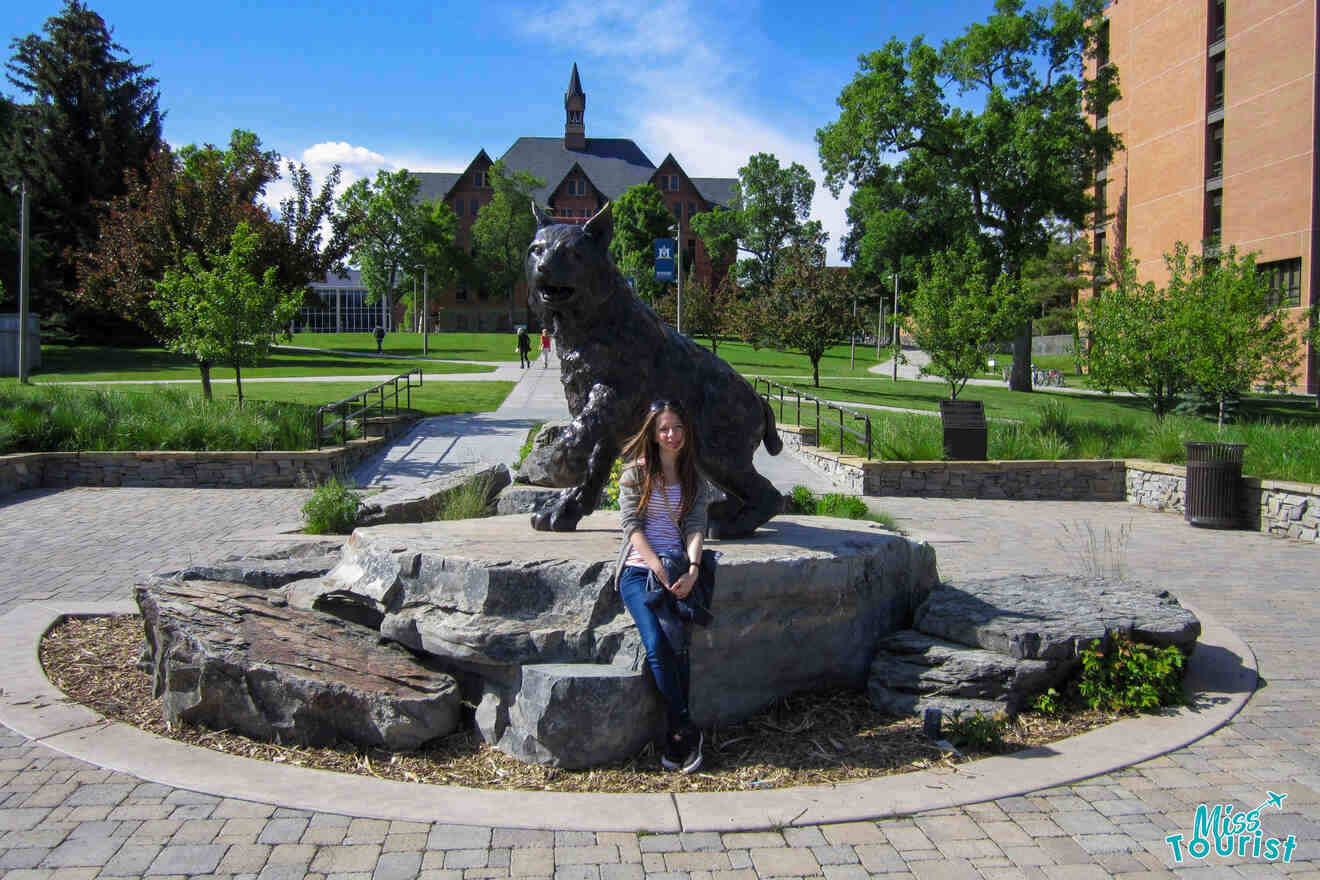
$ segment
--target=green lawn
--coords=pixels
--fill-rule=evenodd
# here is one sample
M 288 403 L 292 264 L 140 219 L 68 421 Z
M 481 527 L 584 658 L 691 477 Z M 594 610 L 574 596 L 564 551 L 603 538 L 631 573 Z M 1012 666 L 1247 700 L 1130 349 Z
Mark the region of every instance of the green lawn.
M 108 346 L 44 346 L 42 350 L 42 369 L 32 375 L 32 382 L 156 380 L 167 379 L 200 380 L 199 368 L 192 359 L 158 348 L 123 348 Z M 367 358 L 282 349 L 272 353 L 261 366 L 243 368 L 243 378 L 292 377 L 323 375 L 396 375 L 419 367 L 428 373 L 491 373 L 494 368 L 485 365 L 440 363 L 399 358 Z M 233 379 L 233 368 L 216 365 L 212 370 L 212 379 Z
M 487 333 L 433 332 L 428 335 L 428 357 L 434 358 L 518 363 L 516 335 L 512 333 Z M 375 338 L 369 333 L 297 333 L 289 345 L 375 354 L 376 350 Z M 382 347 L 385 353 L 403 357 L 422 357 L 422 336 L 418 333 L 394 332 L 386 334 Z M 539 340 L 533 337 L 533 353 L 539 352 Z
M 496 409 L 512 389 L 514 383 L 490 381 L 471 382 L 457 381 L 436 381 L 411 390 L 411 409 L 422 416 L 485 412 Z M 265 383 L 244 385 L 244 399 L 287 402 L 316 407 L 338 401 L 365 390 L 369 385 L 364 382 L 349 383 L 329 382 Z M 215 400 L 226 400 L 237 398 L 234 384 L 216 385 L 213 391 Z M 110 390 L 126 390 L 124 386 L 85 386 Z M 394 410 L 387 388 L 386 407 L 388 413 Z M 190 393 L 200 396 L 200 389 L 189 389 Z M 400 396 L 400 407 L 404 407 L 407 398 Z M 148 394 L 152 392 L 131 389 L 135 393 Z
M 810 359 L 799 353 L 764 347 L 757 349 L 746 343 L 721 340 L 717 348 L 717 354 L 743 375 L 781 375 L 810 376 L 812 373 Z M 889 348 L 881 347 L 881 357 L 877 360 L 875 348 L 859 343 L 856 348 L 855 364 L 850 367 L 850 346 L 846 344 L 829 347 L 820 363 L 820 376 L 866 377 L 870 368 L 889 359 Z M 709 349 L 709 339 L 701 337 L 695 341 Z

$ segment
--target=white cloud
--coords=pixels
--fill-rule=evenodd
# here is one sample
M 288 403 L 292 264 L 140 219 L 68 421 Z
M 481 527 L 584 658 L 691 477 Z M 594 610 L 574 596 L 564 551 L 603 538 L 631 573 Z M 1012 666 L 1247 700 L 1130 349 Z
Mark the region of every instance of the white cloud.
M 313 184 L 318 187 L 336 164 L 341 167 L 341 179 L 335 195 L 340 194 L 355 181 L 362 178 L 374 178 L 379 170 L 393 171 L 404 168 L 414 171 L 462 171 L 471 160 L 471 156 L 457 159 L 419 155 L 385 155 L 367 147 L 340 141 L 328 141 L 314 144 L 295 155 L 285 156 L 295 162 L 302 162 L 312 174 Z M 269 186 L 264 201 L 271 209 L 276 209 L 281 199 L 288 197 L 292 191 L 287 178 L 283 178 Z

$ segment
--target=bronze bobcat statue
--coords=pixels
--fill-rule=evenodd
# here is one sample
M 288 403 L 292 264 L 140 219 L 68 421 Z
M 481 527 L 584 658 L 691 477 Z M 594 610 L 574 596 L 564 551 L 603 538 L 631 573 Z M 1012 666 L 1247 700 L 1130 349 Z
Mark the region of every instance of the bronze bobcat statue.
M 532 526 L 539 530 L 571 531 L 594 507 L 625 441 L 639 430 L 653 401 L 664 399 L 678 400 L 695 423 L 700 465 L 710 480 L 726 493 L 727 500 L 711 505 L 710 516 L 721 538 L 747 536 L 782 509 L 782 496 L 751 462 L 760 443 L 773 455 L 782 449 L 771 408 L 726 362 L 664 324 L 651 308 L 638 299 L 612 262 L 608 250 L 612 235 L 612 207 L 608 204 L 583 225 L 556 224 L 533 204 L 539 227 L 525 259 L 529 301 L 555 339 L 561 362 L 561 379 L 573 419 L 550 455 L 555 485 L 567 487 L 553 504 L 532 516 Z

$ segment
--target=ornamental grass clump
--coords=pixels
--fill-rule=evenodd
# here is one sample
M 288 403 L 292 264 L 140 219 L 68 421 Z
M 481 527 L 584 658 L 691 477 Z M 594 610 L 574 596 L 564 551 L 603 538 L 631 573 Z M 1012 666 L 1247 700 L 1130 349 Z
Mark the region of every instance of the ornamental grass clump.
M 333 475 L 321 485 L 314 489 L 311 496 L 304 504 L 301 511 L 305 521 L 305 532 L 312 534 L 349 534 L 354 527 L 360 505 L 360 497 L 355 491 L 351 480 L 343 480 Z

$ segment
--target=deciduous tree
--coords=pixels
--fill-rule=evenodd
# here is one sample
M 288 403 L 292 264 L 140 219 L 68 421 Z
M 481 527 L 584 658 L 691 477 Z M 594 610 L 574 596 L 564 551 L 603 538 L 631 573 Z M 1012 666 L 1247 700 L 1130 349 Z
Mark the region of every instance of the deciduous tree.
M 434 291 L 441 290 L 472 273 L 472 262 L 469 255 L 456 243 L 458 220 L 452 208 L 440 198 L 422 205 L 421 228 L 417 236 L 418 251 L 411 256 L 406 274 L 413 282 L 412 288 L 405 291 L 403 298 L 412 314 L 417 314 L 420 304 L 413 299 L 414 291 L 424 284 Z
M 510 324 L 514 323 L 514 290 L 523 276 L 526 250 L 535 235 L 536 223 L 531 207 L 534 191 L 543 186 L 545 182 L 525 171 L 508 169 L 502 159 L 496 161 L 488 170 L 488 179 L 493 190 L 492 200 L 481 208 L 471 228 L 474 261 L 485 280 L 486 287 L 507 299 Z
M 737 260 L 734 271 L 740 284 L 758 296 L 769 291 L 778 275 L 781 258 L 786 249 L 801 243 L 810 248 L 820 224 L 808 220 L 815 184 L 805 167 L 796 162 L 784 168 L 773 154 L 756 153 L 739 170 L 729 208 L 700 213 L 691 222 L 693 230 L 701 237 L 713 259 L 726 263 L 740 254 L 747 255 Z
M 1046 220 L 1053 215 L 1081 226 L 1094 206 L 1087 192 L 1091 171 L 1106 164 L 1118 140 L 1106 129 L 1093 129 L 1084 114 L 1103 112 L 1117 96 L 1117 69 L 1107 64 L 1089 79 L 1078 77 L 1098 45 L 1104 0 L 1071 0 L 1028 11 L 1020 0 L 997 0 L 994 13 L 937 49 L 918 37 L 906 45 L 896 39 L 860 59 L 861 70 L 839 95 L 840 117 L 816 133 L 827 186 L 837 195 L 847 183 L 864 190 L 892 178 L 895 163 L 903 181 L 937 180 L 966 196 L 959 215 L 969 210 L 974 224 L 996 248 L 1001 269 L 1016 283 L 1027 258 L 1043 252 L 1050 236 Z M 1012 388 L 1030 391 L 1030 324 L 1024 324 L 1015 337 Z M 980 112 L 967 111 L 950 99 L 950 88 L 964 98 L 971 93 L 983 100 Z
M 660 193 L 651 183 L 635 185 L 624 192 L 610 205 L 614 230 L 609 252 L 623 275 L 633 279 L 635 292 L 644 300 L 654 305 L 665 290 L 667 282 L 656 281 L 654 274 L 654 240 L 673 237 L 674 216 L 666 206 Z
M 361 270 L 362 281 L 368 292 L 367 301 L 373 304 L 384 301 L 387 314 L 391 314 L 396 292 L 421 248 L 420 236 L 426 210 L 417 199 L 420 181 L 405 169 L 391 172 L 381 169 L 373 181 L 364 178 L 354 182 L 340 198 L 340 210 L 350 218 L 351 257 Z
M 289 324 L 301 306 L 302 290 L 281 287 L 275 265 L 259 271 L 257 256 L 260 238 L 244 221 L 234 230 L 228 252 L 210 254 L 209 267 L 194 253 L 184 254 L 182 269 L 170 268 L 156 285 L 151 307 L 159 313 L 162 324 L 173 332 L 166 347 L 193 357 L 200 363 L 215 361 L 231 364 L 235 371 L 238 401 L 242 404 L 241 365 L 262 360 L 277 337 L 287 333 Z
M 921 374 L 941 377 L 949 384 L 951 399 L 955 399 L 970 378 L 983 369 L 985 354 L 995 342 L 1007 337 L 1031 310 L 1031 301 L 1016 289 L 1007 277 L 999 273 L 982 252 L 979 242 L 969 238 L 961 248 L 952 248 L 931 258 L 929 268 L 921 273 L 915 291 L 909 298 L 909 310 L 904 326 L 919 348 L 930 356 L 930 362 L 920 368 Z
M 770 293 L 756 301 L 756 309 L 760 316 L 760 332 L 777 343 L 804 353 L 812 364 L 813 386 L 819 387 L 819 363 L 828 347 L 843 340 L 857 330 L 852 321 L 854 292 L 848 280 L 847 269 L 826 267 L 825 237 L 822 232 L 807 240 L 795 241 L 783 251 L 781 264 Z

